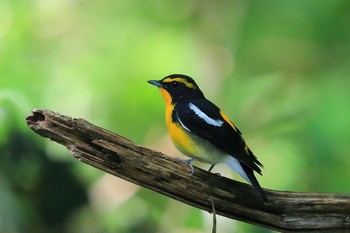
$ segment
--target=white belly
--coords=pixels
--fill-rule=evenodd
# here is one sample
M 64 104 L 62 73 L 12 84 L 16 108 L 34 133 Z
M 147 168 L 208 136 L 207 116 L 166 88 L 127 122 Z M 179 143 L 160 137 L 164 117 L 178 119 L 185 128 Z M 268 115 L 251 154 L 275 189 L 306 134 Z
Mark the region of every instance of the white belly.
M 210 143 L 207 141 L 203 139 L 193 135 L 191 135 L 191 140 L 192 138 L 193 143 L 191 143 L 191 148 L 186 147 L 186 148 L 181 145 L 177 144 L 175 144 L 178 150 L 189 157 L 198 159 L 199 161 L 211 164 L 215 164 L 225 162 L 225 161 L 229 156 L 218 149 Z
M 249 183 L 251 182 L 244 171 L 239 161 L 233 157 L 223 152 L 217 148 L 207 141 L 196 136 L 191 136 L 192 141 L 197 143 L 191 143 L 192 147 L 187 149 L 178 144 L 175 144 L 178 150 L 189 157 L 198 159 L 199 161 L 211 164 L 223 163 L 227 164 L 230 168 L 236 172 L 242 177 Z

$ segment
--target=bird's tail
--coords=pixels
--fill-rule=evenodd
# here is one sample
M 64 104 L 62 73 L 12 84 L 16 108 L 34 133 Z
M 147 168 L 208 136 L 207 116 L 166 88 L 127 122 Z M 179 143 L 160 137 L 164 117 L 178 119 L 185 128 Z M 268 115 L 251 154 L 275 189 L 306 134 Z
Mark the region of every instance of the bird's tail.
M 267 200 L 267 199 L 265 194 L 257 180 L 254 174 L 254 171 L 246 165 L 240 162 L 236 159 L 232 157 L 229 157 L 225 162 L 230 168 L 236 172 L 249 183 L 253 186 L 262 198 L 266 204 Z
M 258 182 L 254 174 L 254 171 L 250 168 L 244 164 L 241 163 L 241 165 L 242 167 L 249 179 L 251 184 L 252 184 L 255 189 L 259 194 L 261 196 L 265 203 L 267 203 L 267 199 L 265 193 Z

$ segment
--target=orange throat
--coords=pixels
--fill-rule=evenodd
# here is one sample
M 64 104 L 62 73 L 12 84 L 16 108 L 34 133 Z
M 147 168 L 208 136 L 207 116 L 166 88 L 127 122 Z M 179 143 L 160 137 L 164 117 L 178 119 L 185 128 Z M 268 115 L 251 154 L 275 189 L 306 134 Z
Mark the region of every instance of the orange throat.
M 164 88 L 160 88 L 160 91 L 165 101 L 167 107 L 171 104 L 172 100 L 171 96 L 170 95 Z
M 160 87 L 160 91 L 165 101 L 166 113 L 166 123 L 168 127 L 168 129 L 170 125 L 172 120 L 171 121 L 172 114 L 172 110 L 173 112 L 174 106 L 172 104 L 172 99 L 170 95 L 165 89 L 161 88 Z

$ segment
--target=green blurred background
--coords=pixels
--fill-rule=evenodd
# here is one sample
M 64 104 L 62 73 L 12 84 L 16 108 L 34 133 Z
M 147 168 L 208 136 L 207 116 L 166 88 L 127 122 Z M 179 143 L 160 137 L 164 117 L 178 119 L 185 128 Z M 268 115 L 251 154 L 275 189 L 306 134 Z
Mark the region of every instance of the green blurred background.
M 37 135 L 26 126 L 25 117 L 34 108 L 46 108 L 70 116 L 84 118 L 91 122 L 127 137 L 139 144 L 156 149 L 173 156 L 179 156 L 169 141 L 164 120 L 164 104 L 158 90 L 145 82 L 150 79 L 159 79 L 171 73 L 185 73 L 194 78 L 208 98 L 220 106 L 242 131 L 248 143 L 265 167 L 263 176 L 258 178 L 262 186 L 270 189 L 309 192 L 350 192 L 350 161 L 349 157 L 350 119 L 350 4 L 349 0 L 261 1 L 226 0 L 212 1 L 188 0 L 172 1 L 148 0 L 142 1 L 20 0 L 0 0 L 0 233 L 39 232 L 82 232 L 86 233 L 109 232 L 138 232 L 181 233 L 211 232 L 211 218 L 209 214 L 115 178 L 73 159 L 64 148 Z M 217 232 L 271 232 L 262 228 L 220 217 Z M 241 180 L 224 166 L 217 166 L 214 171 Z

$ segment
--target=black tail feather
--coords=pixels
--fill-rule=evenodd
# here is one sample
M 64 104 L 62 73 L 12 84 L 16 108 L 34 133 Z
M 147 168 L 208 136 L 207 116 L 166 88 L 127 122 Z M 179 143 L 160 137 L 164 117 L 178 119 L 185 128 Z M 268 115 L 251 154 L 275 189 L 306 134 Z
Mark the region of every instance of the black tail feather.
M 266 203 L 267 203 L 267 199 L 265 193 L 258 182 L 254 174 L 254 171 L 246 165 L 242 163 L 241 164 L 241 165 L 243 169 L 244 170 L 256 191 L 257 191 L 264 201 Z

